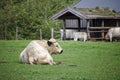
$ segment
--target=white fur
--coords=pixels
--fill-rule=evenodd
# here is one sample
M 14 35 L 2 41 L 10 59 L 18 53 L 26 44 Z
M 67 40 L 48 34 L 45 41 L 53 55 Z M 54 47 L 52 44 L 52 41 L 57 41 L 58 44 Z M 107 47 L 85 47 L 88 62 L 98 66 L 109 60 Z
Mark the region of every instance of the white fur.
M 74 37 L 73 33 L 78 31 L 76 30 L 72 30 L 66 29 L 66 38 L 73 39 Z M 61 40 L 63 37 L 64 32 L 63 29 L 60 30 L 61 34 Z
M 87 33 L 85 32 L 74 32 L 74 41 L 78 41 L 76 40 L 81 39 L 85 42 L 87 39 Z
M 112 28 L 108 30 L 108 32 L 105 37 L 107 38 L 105 39 L 109 38 L 112 43 L 112 38 L 115 37 L 119 37 L 120 39 L 120 27 L 114 27 L 116 28 Z
M 53 61 L 53 57 L 52 59 L 51 54 L 55 53 L 59 53 L 63 50 L 62 49 L 57 42 L 55 42 L 50 46 L 48 46 L 47 41 L 43 40 L 45 41 L 34 41 L 30 42 L 26 48 L 21 52 L 20 57 L 20 61 L 24 63 L 37 64 L 48 64 L 52 65 L 56 63 L 54 62 Z M 54 46 L 58 45 L 58 47 L 57 48 Z M 53 48 L 55 49 L 52 49 Z

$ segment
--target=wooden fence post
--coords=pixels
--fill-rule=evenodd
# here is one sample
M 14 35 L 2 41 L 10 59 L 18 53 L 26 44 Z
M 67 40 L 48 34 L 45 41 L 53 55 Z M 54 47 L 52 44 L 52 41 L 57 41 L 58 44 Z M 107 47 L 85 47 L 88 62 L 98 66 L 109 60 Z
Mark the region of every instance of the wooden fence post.
M 92 38 L 90 36 L 89 26 L 90 28 L 90 20 L 88 18 L 87 23 L 87 31 L 88 39 Z
M 105 35 L 104 30 L 102 30 L 101 35 L 102 35 L 102 39 L 104 39 L 104 33 Z M 102 26 L 104 29 L 104 20 L 102 20 Z
M 16 40 L 18 40 L 18 25 L 16 28 Z
M 40 30 L 40 40 L 42 40 L 42 30 L 40 28 L 39 32 Z
M 54 29 L 52 27 L 51 32 L 51 38 L 54 38 Z

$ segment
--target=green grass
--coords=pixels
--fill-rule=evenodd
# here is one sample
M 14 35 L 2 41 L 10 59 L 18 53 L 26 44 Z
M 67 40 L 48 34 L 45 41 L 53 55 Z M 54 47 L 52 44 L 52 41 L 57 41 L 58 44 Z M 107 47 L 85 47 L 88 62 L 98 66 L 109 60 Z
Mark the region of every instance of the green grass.
M 54 59 L 54 61 L 60 61 L 63 63 L 60 65 L 52 65 L 54 66 L 46 65 L 35 65 L 23 64 L 19 63 L 19 55 L 20 53 L 30 41 L 27 40 L 25 41 L 20 40 L 16 41 L 13 40 L 9 41 L 0 41 L 0 80 L 120 80 L 120 42 L 111 42 L 113 43 L 107 42 L 89 42 L 83 43 L 85 42 L 64 41 L 59 41 L 60 44 L 64 51 L 63 54 L 59 55 L 52 55 Z

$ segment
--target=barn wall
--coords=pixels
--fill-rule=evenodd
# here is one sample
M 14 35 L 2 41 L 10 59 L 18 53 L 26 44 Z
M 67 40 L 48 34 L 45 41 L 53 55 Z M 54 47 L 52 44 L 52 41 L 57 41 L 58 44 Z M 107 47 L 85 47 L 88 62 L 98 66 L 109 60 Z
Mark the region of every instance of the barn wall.
M 120 19 L 91 19 L 89 20 L 90 22 L 89 29 L 90 39 L 94 38 L 97 39 L 104 39 L 106 34 L 108 30 L 109 29 L 113 27 L 120 26 Z M 65 19 L 64 28 L 65 26 L 66 32 L 66 38 L 69 38 L 68 34 L 70 34 L 68 33 L 72 34 L 72 31 L 76 30 L 75 31 L 87 32 L 87 20 L 85 19 L 71 18 L 67 19 L 69 18 Z
M 69 28 L 73 29 L 72 28 L 78 29 L 79 25 L 78 21 L 79 23 L 78 19 L 65 19 L 66 26 L 64 27 Z
M 89 28 L 91 40 L 93 38 L 100 39 L 104 39 L 106 34 L 110 28 L 120 26 L 120 19 L 91 19 L 90 22 L 90 28 Z

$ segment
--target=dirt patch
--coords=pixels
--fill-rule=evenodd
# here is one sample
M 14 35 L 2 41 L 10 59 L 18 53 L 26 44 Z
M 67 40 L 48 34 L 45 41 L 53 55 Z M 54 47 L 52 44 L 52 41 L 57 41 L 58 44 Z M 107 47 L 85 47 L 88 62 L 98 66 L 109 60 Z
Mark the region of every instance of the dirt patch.
M 120 56 L 120 54 L 114 54 L 114 56 Z
M 5 64 L 9 62 L 1 61 L 0 64 Z
M 57 64 L 55 65 L 58 65 L 63 64 L 61 63 L 63 62 L 59 61 L 55 63 Z
M 70 64 L 67 66 L 73 67 L 77 67 L 77 65 L 75 64 Z

